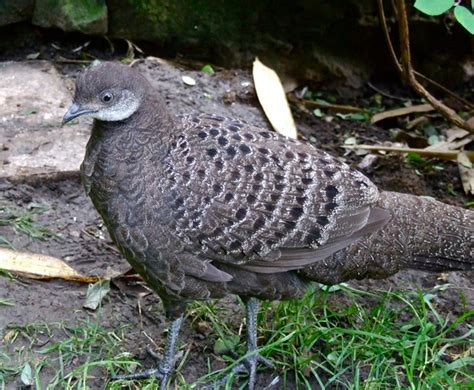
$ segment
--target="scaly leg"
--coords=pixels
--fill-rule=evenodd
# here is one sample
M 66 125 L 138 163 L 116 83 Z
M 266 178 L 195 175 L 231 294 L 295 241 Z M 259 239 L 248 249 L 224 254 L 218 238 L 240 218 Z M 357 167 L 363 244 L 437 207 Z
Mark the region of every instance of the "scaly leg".
M 165 390 L 170 376 L 173 370 L 175 362 L 175 353 L 178 336 L 183 317 L 182 315 L 176 319 L 173 320 L 169 329 L 164 355 L 162 360 L 153 352 L 147 349 L 147 351 L 153 358 L 157 360 L 157 364 L 156 368 L 149 369 L 135 374 L 116 375 L 112 376 L 112 380 L 123 379 L 146 379 L 154 376 L 160 380 L 160 390 Z
M 246 356 L 243 362 L 232 369 L 230 374 L 210 385 L 213 387 L 224 384 L 229 376 L 238 373 L 247 373 L 249 376 L 248 389 L 251 390 L 255 389 L 257 365 L 260 362 L 270 368 L 275 369 L 275 367 L 271 361 L 261 356 L 257 350 L 257 320 L 258 300 L 255 298 L 249 298 L 246 302 L 247 341 L 247 351 Z M 277 381 L 274 380 L 272 383 Z

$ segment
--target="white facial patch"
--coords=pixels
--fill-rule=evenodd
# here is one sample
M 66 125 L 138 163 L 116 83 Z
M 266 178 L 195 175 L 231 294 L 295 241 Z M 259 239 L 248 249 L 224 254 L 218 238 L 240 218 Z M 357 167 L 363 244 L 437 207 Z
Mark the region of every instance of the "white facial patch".
M 101 108 L 96 112 L 90 115 L 93 118 L 103 121 L 120 121 L 125 119 L 129 117 L 134 113 L 135 113 L 139 106 L 139 101 L 135 95 L 128 90 L 123 90 L 119 100 L 114 102 L 110 106 Z

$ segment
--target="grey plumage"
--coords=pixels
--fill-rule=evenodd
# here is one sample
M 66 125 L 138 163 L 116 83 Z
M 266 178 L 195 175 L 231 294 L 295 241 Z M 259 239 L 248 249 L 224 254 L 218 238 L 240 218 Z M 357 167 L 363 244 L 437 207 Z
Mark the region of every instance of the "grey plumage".
M 405 267 L 429 270 L 458 269 L 473 270 L 473 212 L 406 195 L 380 192 L 369 179 L 339 160 L 305 142 L 291 139 L 250 125 L 236 119 L 200 114 L 172 117 L 158 94 L 136 70 L 114 63 L 104 63 L 88 69 L 78 77 L 73 105 L 65 116 L 65 122 L 80 115 L 90 115 L 95 119 L 82 170 L 85 189 L 103 218 L 113 240 L 133 267 L 162 298 L 171 319 L 179 318 L 187 300 L 218 298 L 230 293 L 265 299 L 279 299 L 297 297 L 303 294 L 308 280 L 332 283 L 363 277 L 386 277 Z
M 433 200 L 406 194 L 391 192 L 382 192 L 375 206 L 389 211 L 391 215 L 390 222 L 373 234 L 366 237 L 321 262 L 306 268 L 302 273 L 307 277 L 326 284 L 335 284 L 352 279 L 373 278 L 385 278 L 407 268 L 438 272 L 461 270 L 470 271 L 474 270 L 474 212 Z

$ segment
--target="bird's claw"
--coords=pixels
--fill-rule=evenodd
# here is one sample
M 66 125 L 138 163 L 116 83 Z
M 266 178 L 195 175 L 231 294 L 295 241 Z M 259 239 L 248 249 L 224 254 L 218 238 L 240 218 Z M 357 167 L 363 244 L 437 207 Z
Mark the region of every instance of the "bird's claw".
M 173 320 L 170 327 L 167 339 L 165 350 L 163 355 L 163 359 L 148 347 L 147 346 L 146 351 L 156 362 L 156 368 L 151 369 L 138 373 L 112 376 L 112 379 L 146 379 L 152 377 L 154 377 L 158 379 L 160 383 L 160 390 L 166 390 L 168 382 L 173 370 L 175 362 L 175 357 L 176 343 L 183 316 L 180 316 Z
M 148 347 L 147 346 L 146 351 L 149 356 L 156 361 L 156 367 L 154 368 L 145 370 L 141 372 L 130 374 L 120 374 L 111 376 L 111 380 L 130 380 L 147 379 L 153 377 L 160 381 L 160 389 L 162 390 L 166 389 L 172 371 L 172 367 L 168 364 L 162 361 L 160 356 Z
M 256 351 L 245 358 L 243 362 L 232 368 L 231 372 L 218 380 L 209 385 L 204 387 L 204 390 L 210 390 L 215 388 L 226 383 L 229 377 L 233 375 L 243 373 L 248 374 L 249 378 L 248 383 L 248 389 L 253 390 L 255 386 L 256 380 L 257 364 L 261 363 L 267 367 L 275 370 L 275 365 L 268 359 L 262 356 Z M 269 388 L 278 382 L 278 377 L 272 381 L 270 385 L 265 388 Z

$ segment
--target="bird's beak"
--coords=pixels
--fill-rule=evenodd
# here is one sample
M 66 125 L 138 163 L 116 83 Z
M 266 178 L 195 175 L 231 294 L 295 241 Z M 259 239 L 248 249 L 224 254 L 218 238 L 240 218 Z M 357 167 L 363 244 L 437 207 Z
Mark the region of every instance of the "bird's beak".
M 74 119 L 80 116 L 93 113 L 96 110 L 93 110 L 81 107 L 81 105 L 75 102 L 73 102 L 73 103 L 65 114 L 62 121 L 62 125 L 64 125 Z

